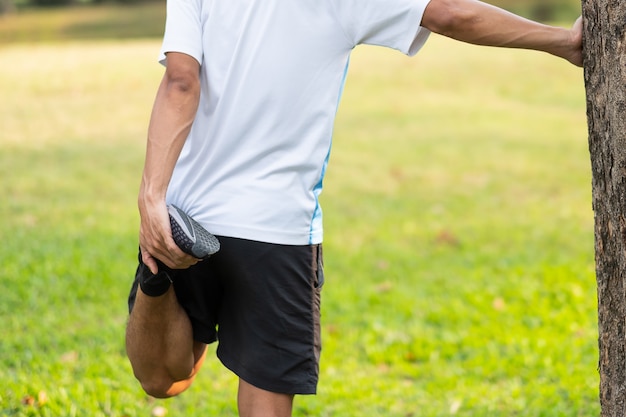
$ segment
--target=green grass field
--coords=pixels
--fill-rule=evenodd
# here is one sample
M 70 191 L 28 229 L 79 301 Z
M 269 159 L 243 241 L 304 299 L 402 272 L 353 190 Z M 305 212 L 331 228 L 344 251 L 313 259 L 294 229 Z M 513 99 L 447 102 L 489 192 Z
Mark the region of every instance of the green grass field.
M 165 13 L 165 0 L 144 3 L 139 2 L 123 6 L 112 4 L 103 4 L 95 6 L 48 8 L 20 9 L 17 13 L 6 16 L 0 16 L 0 44 L 20 42 L 80 40 L 101 39 L 128 39 L 137 38 L 160 37 L 163 33 Z
M 539 53 L 478 48 L 436 37 L 412 60 L 395 52 L 374 48 L 356 49 L 336 126 L 331 162 L 324 191 L 326 284 L 323 294 L 323 350 L 319 396 L 297 398 L 295 416 L 384 417 L 542 417 L 598 415 L 597 333 L 589 156 L 587 149 L 582 71 Z M 164 408 L 170 416 L 235 416 L 236 379 L 211 357 L 193 387 L 180 397 L 162 402 L 147 398 L 134 380 L 124 352 L 125 299 L 135 268 L 138 218 L 136 200 L 149 112 L 162 70 L 156 62 L 159 40 L 37 42 L 7 43 L 0 47 L 0 189 L 2 196 L 0 230 L 4 246 L 0 254 L 0 416 L 53 416 L 126 417 L 158 415 Z

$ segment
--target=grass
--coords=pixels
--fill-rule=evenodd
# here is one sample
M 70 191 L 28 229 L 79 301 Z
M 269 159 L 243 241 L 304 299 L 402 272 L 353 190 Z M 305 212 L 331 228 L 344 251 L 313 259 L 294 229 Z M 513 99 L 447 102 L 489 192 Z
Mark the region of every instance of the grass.
M 411 59 L 383 49 L 365 48 L 355 51 L 337 123 L 333 151 L 323 198 L 326 227 L 326 285 L 323 295 L 323 353 L 319 395 L 296 400 L 295 416 L 480 417 L 597 416 L 597 333 L 589 159 L 587 150 L 582 72 L 565 63 L 537 53 L 476 48 L 434 36 L 420 56 Z M 235 416 L 235 378 L 214 359 L 208 360 L 195 385 L 179 398 L 159 402 L 145 396 L 133 378 L 124 353 L 125 299 L 135 264 L 137 231 L 136 194 L 142 164 L 145 130 L 161 70 L 155 62 L 158 40 L 7 43 L 0 50 L 0 81 L 0 189 L 2 193 L 0 271 L 4 289 L 0 294 L 0 416 L 149 416 L 163 407 L 173 416 L 208 415 Z
M 10 43 L 66 41 L 66 40 L 121 39 L 160 37 L 163 33 L 165 13 L 165 1 L 151 1 L 144 3 L 140 2 L 126 5 L 108 4 L 53 8 L 19 9 L 17 13 L 6 16 L 0 16 L 0 45 Z

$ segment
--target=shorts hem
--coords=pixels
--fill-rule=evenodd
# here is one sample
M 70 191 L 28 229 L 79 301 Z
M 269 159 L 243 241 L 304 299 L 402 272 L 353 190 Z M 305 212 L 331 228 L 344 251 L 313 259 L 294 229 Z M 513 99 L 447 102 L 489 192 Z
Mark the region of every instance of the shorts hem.
M 242 366 L 237 363 L 237 361 L 233 360 L 226 355 L 222 354 L 220 354 L 218 350 L 217 356 L 224 366 L 240 378 L 250 384 L 256 387 L 271 392 L 292 395 L 317 395 L 317 383 L 294 384 L 288 383 L 269 383 L 253 375 Z

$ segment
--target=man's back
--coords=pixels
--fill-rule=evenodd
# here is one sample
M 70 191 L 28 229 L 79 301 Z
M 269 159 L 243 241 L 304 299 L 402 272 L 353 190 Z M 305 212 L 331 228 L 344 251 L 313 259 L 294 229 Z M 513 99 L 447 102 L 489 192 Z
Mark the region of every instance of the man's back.
M 389 1 L 303 0 L 221 0 L 205 1 L 197 0 L 169 12 L 163 51 L 187 52 L 201 63 L 202 96 L 199 111 L 174 173 L 167 200 L 179 205 L 213 233 L 273 243 L 292 244 L 320 243 L 322 239 L 321 211 L 317 201 L 330 149 L 333 124 L 351 50 L 360 42 L 375 43 L 400 49 L 407 53 L 415 52 L 425 39 L 426 31 L 416 38 L 423 6 L 417 7 L 414 1 L 399 0 L 402 7 L 389 8 Z

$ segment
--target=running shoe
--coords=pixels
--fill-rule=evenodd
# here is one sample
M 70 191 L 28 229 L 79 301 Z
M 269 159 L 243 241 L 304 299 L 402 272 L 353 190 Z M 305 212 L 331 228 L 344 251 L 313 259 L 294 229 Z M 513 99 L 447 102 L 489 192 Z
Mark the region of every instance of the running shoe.
M 173 239 L 183 252 L 200 259 L 205 259 L 216 253 L 220 248 L 220 244 L 217 238 L 203 227 L 191 217 L 175 205 L 169 205 L 168 209 Z

